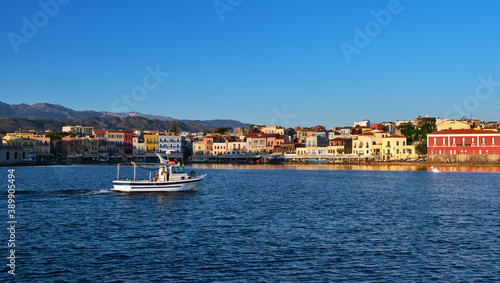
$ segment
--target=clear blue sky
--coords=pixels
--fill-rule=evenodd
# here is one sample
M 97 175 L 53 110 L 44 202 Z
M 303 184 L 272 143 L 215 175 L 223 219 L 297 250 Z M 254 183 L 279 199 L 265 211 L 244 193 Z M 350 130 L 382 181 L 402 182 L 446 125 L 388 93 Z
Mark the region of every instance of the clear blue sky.
M 125 109 L 132 111 L 189 119 L 208 119 L 225 118 L 260 124 L 344 126 L 358 120 L 369 119 L 374 122 L 413 118 L 419 115 L 442 116 L 456 116 L 462 113 L 489 120 L 500 120 L 500 76 L 500 1 L 433 1 L 413 0 L 389 1 L 266 1 L 260 0 L 180 1 L 72 1 L 54 6 L 58 2 L 41 0 L 50 4 L 46 10 L 35 1 L 0 1 L 0 78 L 0 101 L 11 104 L 45 102 L 58 104 L 78 110 L 112 111 Z M 160 83 L 148 76 L 148 66 L 170 75 L 160 77 Z M 494 81 L 487 87 L 482 86 L 479 76 Z M 345 56 L 342 44 L 358 52 Z M 369 43 L 357 32 L 356 27 L 368 34 Z M 127 107 L 121 95 L 131 96 Z M 380 15 L 377 23 L 372 11 Z M 38 31 L 28 29 L 32 23 Z

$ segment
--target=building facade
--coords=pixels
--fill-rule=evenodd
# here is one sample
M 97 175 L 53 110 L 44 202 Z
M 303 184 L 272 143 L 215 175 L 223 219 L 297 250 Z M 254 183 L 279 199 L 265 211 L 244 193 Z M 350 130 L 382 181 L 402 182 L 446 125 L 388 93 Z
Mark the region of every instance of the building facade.
M 429 161 L 446 162 L 499 162 L 500 154 L 500 133 L 495 131 L 485 130 L 459 129 L 451 130 L 449 129 L 427 134 L 427 152 Z

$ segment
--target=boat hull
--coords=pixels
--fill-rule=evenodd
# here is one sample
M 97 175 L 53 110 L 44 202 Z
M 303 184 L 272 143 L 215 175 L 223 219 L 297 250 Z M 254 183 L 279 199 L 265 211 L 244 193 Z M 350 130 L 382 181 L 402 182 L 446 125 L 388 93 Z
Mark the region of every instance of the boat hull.
M 112 191 L 125 192 L 176 192 L 193 190 L 200 181 L 205 178 L 206 174 L 197 178 L 193 178 L 184 180 L 172 181 L 165 182 L 143 181 L 113 181 L 113 186 Z

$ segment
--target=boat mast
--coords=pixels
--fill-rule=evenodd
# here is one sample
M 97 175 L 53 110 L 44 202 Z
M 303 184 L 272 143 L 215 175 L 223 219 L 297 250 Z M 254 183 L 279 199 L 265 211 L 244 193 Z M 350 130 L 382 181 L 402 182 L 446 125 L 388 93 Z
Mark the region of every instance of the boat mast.
M 133 162 L 134 166 L 134 182 L 136 179 L 136 166 L 135 162 Z
M 119 180 L 119 175 L 120 163 L 118 163 L 117 166 L 117 179 L 115 180 Z

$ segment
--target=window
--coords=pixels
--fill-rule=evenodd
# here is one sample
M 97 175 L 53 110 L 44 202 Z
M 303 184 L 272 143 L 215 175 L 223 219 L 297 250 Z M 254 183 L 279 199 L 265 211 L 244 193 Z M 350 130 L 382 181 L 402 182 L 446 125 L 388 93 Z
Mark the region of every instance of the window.
M 479 155 L 483 154 L 482 153 L 482 152 L 483 151 L 479 150 Z
M 475 150 L 472 150 L 472 154 L 475 154 Z
M 485 153 L 487 156 L 489 152 L 487 149 Z
M 492 145 L 495 145 L 495 139 L 496 138 L 492 137 Z
M 398 150 L 397 148 L 396 153 L 399 154 L 399 149 Z
M 483 146 L 485 143 L 485 138 L 483 136 L 482 141 Z
M 471 144 L 474 144 L 475 143 L 475 139 L 473 138 L 471 138 Z
M 406 141 L 403 141 L 403 146 L 405 146 Z
M 442 145 L 446 145 L 446 138 L 442 138 Z
M 434 145 L 436 145 L 436 138 L 434 138 L 433 141 L 434 141 Z
M 455 137 L 454 139 L 453 137 L 453 145 L 455 145 L 456 141 Z
M 465 145 L 465 138 L 462 138 L 462 145 Z

